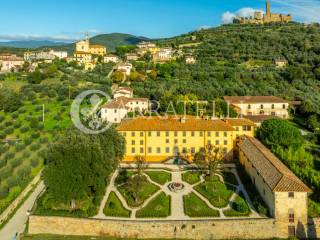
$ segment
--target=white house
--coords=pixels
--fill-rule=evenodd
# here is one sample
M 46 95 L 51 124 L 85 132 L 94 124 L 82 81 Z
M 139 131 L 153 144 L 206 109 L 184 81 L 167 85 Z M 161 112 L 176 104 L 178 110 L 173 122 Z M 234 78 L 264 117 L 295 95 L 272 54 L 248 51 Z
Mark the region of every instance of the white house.
M 115 55 L 111 54 L 107 54 L 109 55 L 104 56 L 104 63 L 115 62 L 113 63 L 118 63 L 119 61 L 119 57 Z
M 134 53 L 127 53 L 125 56 L 126 61 L 137 61 L 139 58 L 138 54 Z
M 159 51 L 154 54 L 153 55 L 153 60 L 156 61 L 168 61 L 172 59 L 173 57 L 173 49 L 171 48 L 161 48 Z
M 69 56 L 68 55 L 67 51 L 60 51 L 50 50 L 49 53 L 50 53 L 57 58 L 61 59 L 65 59 Z
M 24 63 L 24 59 L 21 57 L 19 57 L 14 54 L 10 54 L 6 55 L 7 54 L 2 54 L 0 57 L 0 71 L 3 72 L 7 72 L 18 69 L 20 66 L 21 68 Z
M 131 69 L 132 71 L 133 65 L 130 63 L 121 63 L 117 65 L 116 70 L 123 72 L 128 76 L 131 74 Z
M 133 96 L 133 89 L 132 89 L 128 87 L 119 87 L 118 89 L 113 92 L 113 98 L 116 99 L 121 97 L 132 98 Z
M 135 98 L 119 97 L 115 99 L 114 99 L 103 106 L 101 108 L 101 116 L 102 120 L 114 123 L 118 123 L 122 121 L 127 115 L 130 112 L 138 112 L 143 113 L 149 110 L 149 103 L 148 99 L 144 98 Z

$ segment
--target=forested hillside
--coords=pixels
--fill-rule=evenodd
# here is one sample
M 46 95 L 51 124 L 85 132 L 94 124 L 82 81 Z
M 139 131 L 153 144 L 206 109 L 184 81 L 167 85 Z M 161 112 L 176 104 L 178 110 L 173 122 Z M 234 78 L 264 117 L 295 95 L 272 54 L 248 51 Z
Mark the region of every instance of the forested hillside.
M 139 70 L 146 68 L 155 68 L 157 72 L 157 78 L 151 81 L 137 82 L 133 84 L 138 94 L 159 99 L 164 97 L 175 98 L 176 94 L 193 94 L 200 99 L 214 99 L 226 95 L 276 95 L 292 100 L 302 100 L 308 109 L 304 110 L 319 112 L 320 91 L 320 25 L 305 26 L 301 24 L 287 24 L 285 25 L 229 25 L 196 32 L 170 39 L 160 40 L 159 45 L 177 47 L 182 44 L 193 42 L 200 44 L 183 49 L 183 52 L 193 53 L 197 60 L 195 65 L 186 65 L 183 60 L 172 63 L 154 66 L 140 64 Z M 288 60 L 288 66 L 283 69 L 277 69 L 273 61 L 278 58 L 284 58 Z M 191 41 L 191 36 L 195 36 L 197 38 Z

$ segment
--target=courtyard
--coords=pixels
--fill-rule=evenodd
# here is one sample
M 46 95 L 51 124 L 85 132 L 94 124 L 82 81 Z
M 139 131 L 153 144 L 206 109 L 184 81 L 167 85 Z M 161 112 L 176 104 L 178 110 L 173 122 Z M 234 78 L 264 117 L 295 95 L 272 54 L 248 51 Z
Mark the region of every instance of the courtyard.
M 121 219 L 154 220 L 158 219 L 175 220 L 206 219 L 245 218 L 257 218 L 261 217 L 256 211 L 244 186 L 241 181 L 235 164 L 225 164 L 213 175 L 209 175 L 195 168 L 168 164 L 153 164 L 140 171 L 136 169 L 132 165 L 122 164 L 119 169 L 115 171 L 111 178 L 104 197 L 100 205 L 99 212 L 94 218 L 105 219 Z

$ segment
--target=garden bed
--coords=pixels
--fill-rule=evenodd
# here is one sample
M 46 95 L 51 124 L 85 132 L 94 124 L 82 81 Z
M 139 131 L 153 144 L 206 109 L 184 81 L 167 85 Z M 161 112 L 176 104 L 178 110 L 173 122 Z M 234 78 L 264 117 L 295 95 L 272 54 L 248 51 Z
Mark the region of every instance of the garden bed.
M 220 216 L 219 211 L 216 210 L 211 208 L 201 199 L 194 193 L 189 193 L 191 194 L 186 195 L 183 197 L 184 203 L 184 210 L 186 215 L 190 217 L 218 217 Z
M 106 216 L 121 217 L 130 217 L 131 213 L 131 211 L 126 209 L 121 202 L 115 193 L 116 192 L 110 192 L 108 199 L 105 206 L 104 211 L 103 211 Z
M 168 196 L 164 193 L 162 192 L 159 194 L 153 199 L 143 208 L 141 209 L 136 212 L 136 217 L 139 218 L 162 218 L 170 216 L 171 210 L 171 200 L 170 196 Z

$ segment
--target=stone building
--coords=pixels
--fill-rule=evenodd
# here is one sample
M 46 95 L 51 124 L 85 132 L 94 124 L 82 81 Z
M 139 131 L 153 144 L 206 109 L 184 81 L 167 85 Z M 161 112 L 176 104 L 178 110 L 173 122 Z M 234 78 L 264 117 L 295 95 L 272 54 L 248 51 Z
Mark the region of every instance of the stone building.
M 299 237 L 306 236 L 306 232 L 308 219 L 308 194 L 312 191 L 297 177 L 268 149 L 260 142 L 255 138 L 243 136 L 240 139 L 238 143 L 238 155 L 240 163 L 243 166 L 250 177 L 253 184 L 256 188 L 267 205 L 269 210 L 270 215 L 274 218 L 282 231 L 287 231 L 287 236 L 292 237 L 297 236 Z
M 289 14 L 284 14 L 272 13 L 271 10 L 271 6 L 270 1 L 267 1 L 266 4 L 266 13 L 264 14 L 261 13 L 263 12 L 257 11 L 255 12 L 253 17 L 249 18 L 241 17 L 236 17 L 233 22 L 235 23 L 242 24 L 262 24 L 276 22 L 280 22 L 284 23 L 291 22 L 292 20 L 292 16 Z
M 270 116 L 282 118 L 286 119 L 289 118 L 289 114 L 288 110 L 289 108 L 290 102 L 274 96 L 224 96 L 224 100 L 229 104 L 236 110 L 239 115 L 245 116 Z

